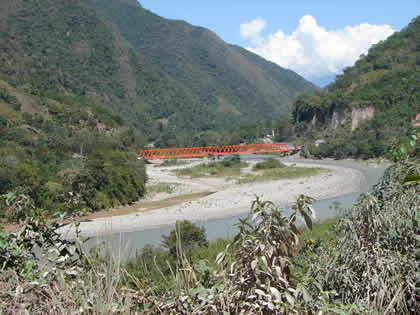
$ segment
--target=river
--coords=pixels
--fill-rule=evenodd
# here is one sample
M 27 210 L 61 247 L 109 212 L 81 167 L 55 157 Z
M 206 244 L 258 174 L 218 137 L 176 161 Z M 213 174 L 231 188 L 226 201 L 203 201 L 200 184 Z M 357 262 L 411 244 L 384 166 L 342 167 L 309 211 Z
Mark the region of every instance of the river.
M 320 220 L 334 217 L 338 214 L 333 204 L 339 204 L 341 209 L 350 209 L 352 205 L 356 202 L 360 195 L 369 191 L 382 175 L 384 171 L 389 164 L 379 164 L 372 162 L 348 160 L 320 160 L 314 161 L 302 160 L 307 163 L 342 166 L 359 170 L 364 174 L 365 178 L 360 187 L 359 191 L 329 199 L 317 201 L 313 203 L 317 215 L 317 219 Z M 90 239 L 86 244 L 87 248 L 108 246 L 114 253 L 120 255 L 125 258 L 135 256 L 137 250 L 148 244 L 156 246 L 160 246 L 161 242 L 161 235 L 167 235 L 173 228 L 173 225 L 139 231 L 129 232 L 124 232 Z M 208 240 L 214 240 L 220 237 L 225 238 L 232 238 L 238 231 L 235 225 L 239 218 L 244 218 L 248 215 L 246 213 L 242 215 L 204 221 L 195 221 L 196 224 L 205 228 Z M 243 159 L 259 159 L 269 157 L 267 156 L 255 155 L 257 156 L 244 156 Z M 285 209 L 285 215 L 290 210 Z M 295 162 L 302 162 L 301 158 Z M 293 158 L 290 162 L 294 163 Z

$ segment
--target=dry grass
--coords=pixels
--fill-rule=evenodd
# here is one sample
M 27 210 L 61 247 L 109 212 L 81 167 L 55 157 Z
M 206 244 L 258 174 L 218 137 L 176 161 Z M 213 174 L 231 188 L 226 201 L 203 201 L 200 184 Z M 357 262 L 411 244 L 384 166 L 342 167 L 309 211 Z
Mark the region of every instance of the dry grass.
M 154 195 L 158 193 L 166 193 L 171 194 L 175 192 L 177 187 L 177 186 L 181 185 L 178 183 L 157 183 L 159 184 L 149 185 L 147 187 L 147 193 L 150 195 Z
M 328 172 L 328 170 L 321 168 L 317 168 L 295 167 L 291 166 L 289 167 L 285 167 L 272 169 L 268 169 L 259 171 L 253 173 L 247 174 L 237 180 L 238 184 L 242 184 L 269 181 L 287 179 L 292 179 L 309 177 L 318 175 L 324 172 Z
M 225 177 L 225 178 L 237 176 L 241 175 L 241 169 L 247 167 L 248 163 L 244 162 L 229 160 L 229 159 L 218 162 L 212 162 L 200 164 L 196 166 L 187 168 L 178 169 L 173 171 L 176 175 L 181 176 L 187 176 L 191 178 L 208 177 Z
M 169 160 L 165 160 L 161 163 L 153 165 L 155 167 L 162 167 L 177 166 L 189 164 L 190 162 L 185 160 L 171 159 L 167 159 Z
M 0 102 L 0 115 L 5 117 L 8 118 L 14 111 L 9 105 L 3 102 Z
M 193 193 L 176 196 L 169 198 L 161 200 L 153 201 L 141 201 L 136 204 L 143 210 L 141 211 L 144 211 L 153 210 L 177 205 L 182 203 L 191 201 L 199 199 L 210 195 L 214 193 L 212 192 L 207 191 L 205 192 Z
M 214 192 L 203 192 L 180 195 L 168 198 L 162 200 L 152 201 L 139 201 L 132 205 L 111 209 L 99 211 L 79 218 L 78 217 L 77 221 L 88 221 L 93 220 L 99 218 L 105 218 L 115 216 L 120 216 L 127 215 L 140 212 L 144 212 L 177 205 L 182 203 L 196 200 L 208 196 Z

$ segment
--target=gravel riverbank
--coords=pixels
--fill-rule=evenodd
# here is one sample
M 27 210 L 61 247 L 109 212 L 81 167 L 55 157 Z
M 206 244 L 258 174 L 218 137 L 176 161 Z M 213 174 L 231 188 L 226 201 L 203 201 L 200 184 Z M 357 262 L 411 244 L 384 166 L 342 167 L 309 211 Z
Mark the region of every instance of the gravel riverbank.
M 357 191 L 365 179 L 363 173 L 356 169 L 332 165 L 318 164 L 313 161 L 309 163 L 303 160 L 293 164 L 300 167 L 318 167 L 327 169 L 327 171 L 313 177 L 244 184 L 236 184 L 231 181 L 226 181 L 222 178 L 203 178 L 189 179 L 176 177 L 171 171 L 176 168 L 193 166 L 203 161 L 194 161 L 187 165 L 168 167 L 156 167 L 152 165 L 147 165 L 147 172 L 150 178 L 149 185 L 155 185 L 159 183 L 174 183 L 174 190 L 169 193 L 159 193 L 146 198 L 151 201 L 160 200 L 172 196 L 207 191 L 214 192 L 205 197 L 164 208 L 148 211 L 141 208 L 141 202 L 137 205 L 133 205 L 133 213 L 125 215 L 102 217 L 96 218 L 88 222 L 80 222 L 81 236 L 97 236 L 112 233 L 135 231 L 151 229 L 161 226 L 172 225 L 178 220 L 188 219 L 192 221 L 214 219 L 234 216 L 248 212 L 252 201 L 258 196 L 265 200 L 270 200 L 282 207 L 292 204 L 300 194 L 306 194 L 318 200 L 327 199 Z M 75 235 L 73 227 L 65 227 L 61 233 L 67 238 L 73 238 Z M 284 158 L 282 162 L 288 165 L 293 163 Z M 259 160 L 250 161 L 250 167 Z

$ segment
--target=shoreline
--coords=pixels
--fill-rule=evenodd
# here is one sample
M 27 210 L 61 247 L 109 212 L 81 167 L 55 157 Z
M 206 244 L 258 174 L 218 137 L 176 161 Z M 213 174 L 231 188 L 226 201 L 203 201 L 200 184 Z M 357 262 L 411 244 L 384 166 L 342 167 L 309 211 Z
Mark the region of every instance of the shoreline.
M 359 191 L 361 186 L 365 183 L 365 175 L 357 169 L 341 166 L 322 164 L 317 164 L 315 160 L 305 164 L 305 161 L 291 162 L 286 159 L 281 161 L 289 165 L 294 164 L 299 167 L 320 167 L 328 171 L 311 177 L 244 184 L 227 184 L 224 179 L 206 178 L 190 180 L 175 177 L 169 173 L 175 168 L 149 169 L 153 172 L 162 176 L 161 180 L 168 182 L 176 181 L 185 185 L 190 190 L 192 185 L 197 189 L 220 188 L 212 194 L 202 198 L 159 209 L 146 211 L 139 211 L 129 214 L 117 216 L 100 217 L 87 222 L 80 222 L 81 237 L 98 237 L 111 234 L 154 229 L 165 226 L 172 226 L 178 220 L 202 221 L 232 217 L 249 212 L 253 200 L 258 196 L 265 200 L 270 200 L 280 207 L 284 208 L 294 203 L 301 193 L 312 197 L 316 200 L 323 200 Z M 70 225 L 65 227 L 59 232 L 67 239 L 76 238 L 74 226 Z

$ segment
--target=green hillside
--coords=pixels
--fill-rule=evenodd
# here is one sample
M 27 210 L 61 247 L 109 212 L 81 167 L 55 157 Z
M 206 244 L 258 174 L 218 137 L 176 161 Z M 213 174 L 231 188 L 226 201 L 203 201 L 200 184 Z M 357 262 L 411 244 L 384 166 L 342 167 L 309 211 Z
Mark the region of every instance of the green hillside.
M 212 130 L 232 130 L 244 123 L 254 122 L 290 112 L 291 105 L 299 91 L 315 91 L 313 85 L 296 75 L 243 50 L 228 45 L 208 30 L 177 21 L 172 21 L 159 17 L 144 9 L 135 1 L 98 1 L 6 0 L 1 3 L 0 26 L 0 75 L 3 79 L 31 89 L 31 94 L 52 97 L 56 94 L 67 94 L 103 105 L 134 123 L 149 139 L 165 145 L 178 144 L 191 145 L 193 141 L 185 136 Z M 171 142 L 158 140 L 168 134 L 173 134 Z
M 4 44 L 0 56 L 0 69 L 4 79 L 10 80 L 21 86 L 30 86 L 33 94 L 48 96 L 64 92 L 102 104 L 124 117 L 134 122 L 144 130 L 154 129 L 152 118 L 158 118 L 153 109 L 159 108 L 163 111 L 174 106 L 183 99 L 191 106 L 192 102 L 190 97 L 186 95 L 180 87 L 154 68 L 144 62 L 142 57 L 121 37 L 117 29 L 102 17 L 92 8 L 88 7 L 86 1 L 53 1 L 49 0 L 35 1 L 24 1 L 24 6 L 18 9 L 14 9 L 2 20 L 3 24 L 0 40 Z
M 338 76 L 335 82 L 328 87 L 326 92 L 315 95 L 302 94 L 294 104 L 293 115 L 297 134 L 312 142 L 316 139 L 322 139 L 326 141 L 318 147 L 314 145 L 308 146 L 310 153 L 316 156 L 330 156 L 341 158 L 346 156 L 373 157 L 386 154 L 396 139 L 413 133 L 413 120 L 416 114 L 420 112 L 420 17 L 416 17 L 407 27 L 371 48 L 366 56 L 362 56 L 353 67 L 345 69 L 343 75 Z
M 149 140 L 160 146 L 191 145 L 246 141 L 249 125 L 265 118 L 275 119 L 289 110 L 293 100 L 299 91 L 313 91 L 314 87 L 293 72 L 285 70 L 238 47 L 229 46 L 208 30 L 177 21 L 163 19 L 143 9 L 136 1 L 53 0 L 4 0 L 0 5 L 0 195 L 13 191 L 26 193 L 35 201 L 35 206 L 53 212 L 75 212 L 105 208 L 138 200 L 144 193 L 145 175 L 143 165 L 137 161 L 135 154 Z
M 286 70 L 243 49 L 226 44 L 215 34 L 205 28 L 193 26 L 183 21 L 168 20 L 158 16 L 143 8 L 134 1 L 104 0 L 95 0 L 96 7 L 120 29 L 121 33 L 146 60 L 167 74 L 182 85 L 204 105 L 216 114 L 217 119 L 228 116 L 237 119 L 252 121 L 259 119 L 271 119 L 273 114 L 278 115 L 290 112 L 291 105 L 300 91 L 314 92 L 316 88 L 292 71 Z
M 23 89 L 14 87 L 0 79 L 0 194 L 5 194 L 10 192 L 26 194 L 34 200 L 35 206 L 51 214 L 77 215 L 88 211 L 106 208 L 136 201 L 144 194 L 146 177 L 143 163 L 136 159 L 136 152 L 143 143 L 142 135 L 119 117 L 99 106 L 87 104 L 68 96 L 61 96 L 54 99 L 41 96 L 32 95 Z M 5 219 L 17 222 L 30 213 L 10 213 L 0 205 L 0 220 Z

